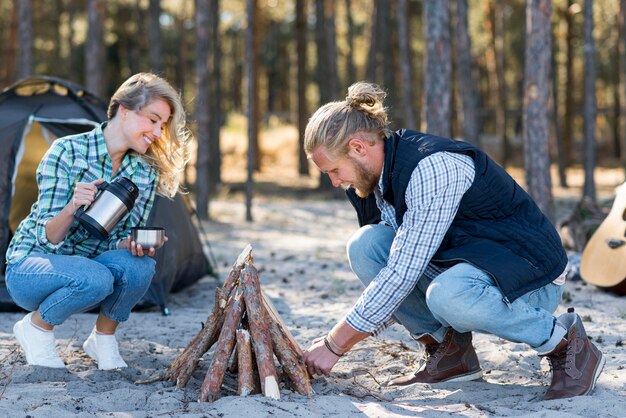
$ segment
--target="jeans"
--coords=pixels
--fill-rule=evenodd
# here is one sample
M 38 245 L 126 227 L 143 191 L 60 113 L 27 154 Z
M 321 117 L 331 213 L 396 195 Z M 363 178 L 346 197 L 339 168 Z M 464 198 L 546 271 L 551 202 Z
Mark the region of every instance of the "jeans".
M 52 325 L 60 325 L 72 314 L 88 311 L 99 306 L 101 312 L 106 318 L 118 322 L 127 321 L 133 306 L 138 303 L 148 289 L 155 271 L 156 260 L 146 256 L 142 257 L 133 256 L 129 250 L 113 250 L 107 251 L 92 259 L 80 256 L 72 256 L 41 253 L 32 253 L 26 258 L 17 263 L 8 265 L 6 272 L 6 283 L 8 292 L 17 305 L 29 311 L 39 310 L 43 320 Z
M 401 324 L 416 338 L 428 334 L 441 342 L 447 328 L 451 327 L 459 332 L 473 331 L 492 334 L 510 341 L 527 343 L 541 354 L 551 351 L 565 334 L 565 329 L 556 322 L 553 314 L 562 296 L 563 286 L 550 283 L 518 298 L 509 307 L 503 300 L 503 295 L 490 275 L 468 263 L 458 263 L 431 280 L 425 274 L 420 277 L 415 287 L 394 313 L 394 319 Z M 381 224 L 364 226 L 354 234 L 347 245 L 348 258 L 352 270 L 366 287 L 386 264 L 395 234 L 393 228 Z

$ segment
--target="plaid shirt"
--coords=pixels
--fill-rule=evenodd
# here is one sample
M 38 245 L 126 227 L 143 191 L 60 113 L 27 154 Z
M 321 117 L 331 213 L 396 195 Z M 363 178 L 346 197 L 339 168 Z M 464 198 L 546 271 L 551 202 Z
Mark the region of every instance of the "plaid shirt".
M 94 257 L 107 250 L 116 249 L 119 240 L 129 235 L 131 226 L 145 226 L 153 204 L 158 179 L 158 175 L 152 167 L 143 160 L 141 156 L 131 152 L 126 154 L 116 174 L 112 178 L 112 162 L 102 134 L 107 122 L 89 132 L 60 138 L 53 143 L 40 163 L 36 174 L 39 191 L 38 200 L 33 204 L 30 214 L 20 224 L 7 251 L 7 264 L 17 263 L 33 252 Z M 91 182 L 101 178 L 108 182 L 121 177 L 127 177 L 139 187 L 139 195 L 131 212 L 121 219 L 105 242 L 93 237 L 74 220 L 63 241 L 54 245 L 48 241 L 45 228 L 47 222 L 61 211 L 71 199 L 77 182 Z
M 392 323 L 391 317 L 394 312 L 416 285 L 422 274 L 433 279 L 444 270 L 428 263 L 439 247 L 458 210 L 462 198 L 473 182 L 475 173 L 473 161 L 469 156 L 446 152 L 439 152 L 422 159 L 413 172 L 406 191 L 407 210 L 404 216 L 402 225 L 398 227 L 396 220 L 394 207 L 381 197 L 380 185 L 375 191 L 377 204 L 381 212 L 381 222 L 393 227 L 396 233 L 390 252 L 387 264 L 365 290 L 355 305 L 345 318 L 349 325 L 360 332 L 377 334 Z

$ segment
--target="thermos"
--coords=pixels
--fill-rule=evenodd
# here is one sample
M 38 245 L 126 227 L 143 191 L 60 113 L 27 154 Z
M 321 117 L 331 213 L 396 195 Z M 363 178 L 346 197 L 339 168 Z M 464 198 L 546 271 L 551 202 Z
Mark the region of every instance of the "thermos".
M 132 210 L 139 193 L 138 187 L 128 178 L 122 177 L 110 183 L 104 182 L 96 186 L 99 191 L 94 201 L 86 210 L 82 208 L 78 209 L 74 216 L 85 229 L 92 235 L 102 240 L 107 239 L 110 233 L 121 219 Z

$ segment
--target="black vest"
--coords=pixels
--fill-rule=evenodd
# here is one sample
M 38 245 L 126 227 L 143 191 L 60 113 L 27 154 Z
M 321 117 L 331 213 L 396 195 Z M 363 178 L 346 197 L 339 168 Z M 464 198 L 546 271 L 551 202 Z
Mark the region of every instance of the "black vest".
M 385 140 L 385 162 L 382 176 L 383 198 L 395 208 L 397 224 L 401 226 L 406 209 L 405 192 L 414 169 L 422 159 L 434 153 L 443 151 L 461 153 L 472 157 L 475 167 L 475 179 L 462 198 L 458 211 L 439 248 L 431 261 L 440 265 L 450 265 L 460 262 L 467 262 L 491 274 L 509 302 L 526 293 L 550 283 L 564 271 L 567 261 L 567 257 L 556 230 L 530 197 L 502 168 L 479 149 L 464 142 L 404 129 L 393 133 Z M 366 199 L 360 199 L 351 188 L 348 195 L 357 212 L 360 224 L 376 223 L 381 219 L 373 194 Z

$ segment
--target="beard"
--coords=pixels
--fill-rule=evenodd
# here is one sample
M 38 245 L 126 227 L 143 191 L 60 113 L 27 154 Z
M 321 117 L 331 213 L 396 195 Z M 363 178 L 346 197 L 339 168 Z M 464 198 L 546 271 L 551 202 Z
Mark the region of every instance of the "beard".
M 357 179 L 354 181 L 353 186 L 357 195 L 361 198 L 366 198 L 373 193 L 378 184 L 380 177 L 374 173 L 370 166 L 355 159 L 349 156 L 349 160 L 353 163 Z

